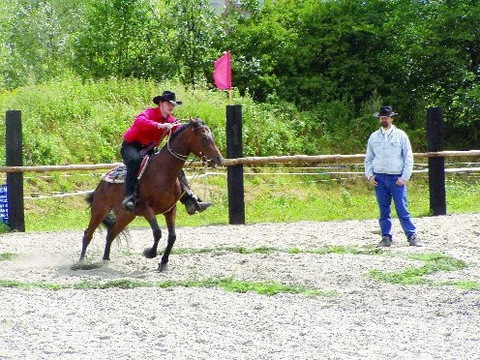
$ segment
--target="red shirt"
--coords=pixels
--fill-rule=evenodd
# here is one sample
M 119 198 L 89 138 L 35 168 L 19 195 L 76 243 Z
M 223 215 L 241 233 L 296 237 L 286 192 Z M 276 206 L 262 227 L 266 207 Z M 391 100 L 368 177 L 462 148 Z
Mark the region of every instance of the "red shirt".
M 160 107 L 155 108 L 149 108 L 139 114 L 138 114 L 130 128 L 126 131 L 123 137 L 126 142 L 135 142 L 147 146 L 152 142 L 155 148 L 163 138 L 165 134 L 165 129 L 158 129 L 158 123 L 174 123 L 178 120 L 169 114 L 166 120 L 162 117 Z

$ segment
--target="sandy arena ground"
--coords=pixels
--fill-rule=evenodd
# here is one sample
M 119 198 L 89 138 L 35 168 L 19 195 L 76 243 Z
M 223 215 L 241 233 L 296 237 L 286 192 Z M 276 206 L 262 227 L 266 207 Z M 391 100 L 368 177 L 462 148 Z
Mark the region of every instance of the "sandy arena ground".
M 440 281 L 480 281 L 480 214 L 414 218 L 424 248 L 408 247 L 397 221 L 394 245 L 381 255 L 288 253 L 292 249 L 312 250 L 337 245 L 364 248 L 379 242 L 378 221 L 311 222 L 178 228 L 175 249 L 217 249 L 204 253 L 172 254 L 167 273 L 156 272 L 159 259 L 144 259 L 141 252 L 152 243 L 150 229 L 130 230 L 130 242 L 112 246 L 111 261 L 98 268 L 90 270 L 71 270 L 78 258 L 82 232 L 42 233 L 12 233 L 0 235 L 0 253 L 14 253 L 16 258 L 0 262 L 0 281 L 14 280 L 26 283 L 77 284 L 83 281 L 105 282 L 117 279 L 132 279 L 151 282 L 233 277 L 245 281 L 274 281 L 289 285 L 302 285 L 321 291 L 323 295 L 311 296 L 284 293 L 267 297 L 253 292 L 239 293 L 227 292 L 219 288 L 151 287 L 130 289 L 80 290 L 73 289 L 49 290 L 36 286 L 30 289 L 0 286 L 0 359 L 314 359 L 480 359 L 480 291 L 459 289 L 453 286 L 413 285 L 405 286 L 379 282 L 367 275 L 370 270 L 395 271 L 424 265 L 422 261 L 409 259 L 407 254 L 441 252 L 464 261 L 469 265 L 466 269 L 429 275 L 430 279 Z M 97 232 L 87 252 L 88 261 L 101 261 L 105 232 Z M 271 253 L 240 254 L 224 248 L 241 246 L 247 248 L 272 247 L 278 250 Z

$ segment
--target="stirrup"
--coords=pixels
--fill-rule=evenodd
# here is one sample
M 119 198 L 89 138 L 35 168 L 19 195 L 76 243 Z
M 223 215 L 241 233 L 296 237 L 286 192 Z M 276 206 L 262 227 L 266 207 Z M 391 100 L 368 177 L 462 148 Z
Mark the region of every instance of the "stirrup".
M 136 209 L 135 208 L 134 195 L 130 195 L 126 197 L 125 198 L 122 202 L 122 207 L 126 209 L 127 211 L 132 212 Z

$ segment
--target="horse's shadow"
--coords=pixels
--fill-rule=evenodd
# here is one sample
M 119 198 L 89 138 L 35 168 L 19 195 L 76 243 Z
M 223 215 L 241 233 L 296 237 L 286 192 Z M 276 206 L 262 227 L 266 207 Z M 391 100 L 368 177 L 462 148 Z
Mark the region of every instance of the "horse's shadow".
M 81 279 L 101 279 L 104 281 L 122 279 L 128 278 L 133 279 L 143 279 L 154 273 L 158 273 L 158 270 L 148 269 L 143 270 L 138 268 L 134 270 L 124 269 L 120 269 L 116 267 L 117 264 L 107 261 L 90 261 L 86 258 L 84 261 L 71 263 L 68 265 L 63 266 L 58 269 L 58 275 L 60 276 L 73 277 Z

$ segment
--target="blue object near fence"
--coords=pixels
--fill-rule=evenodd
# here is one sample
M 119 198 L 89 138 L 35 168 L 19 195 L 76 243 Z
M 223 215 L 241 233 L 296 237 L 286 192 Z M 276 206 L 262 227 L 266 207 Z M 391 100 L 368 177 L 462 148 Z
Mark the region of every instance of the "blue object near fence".
M 7 186 L 5 183 L 4 185 L 0 185 L 0 218 L 3 223 L 9 225 L 9 220 L 8 203 L 8 199 Z

